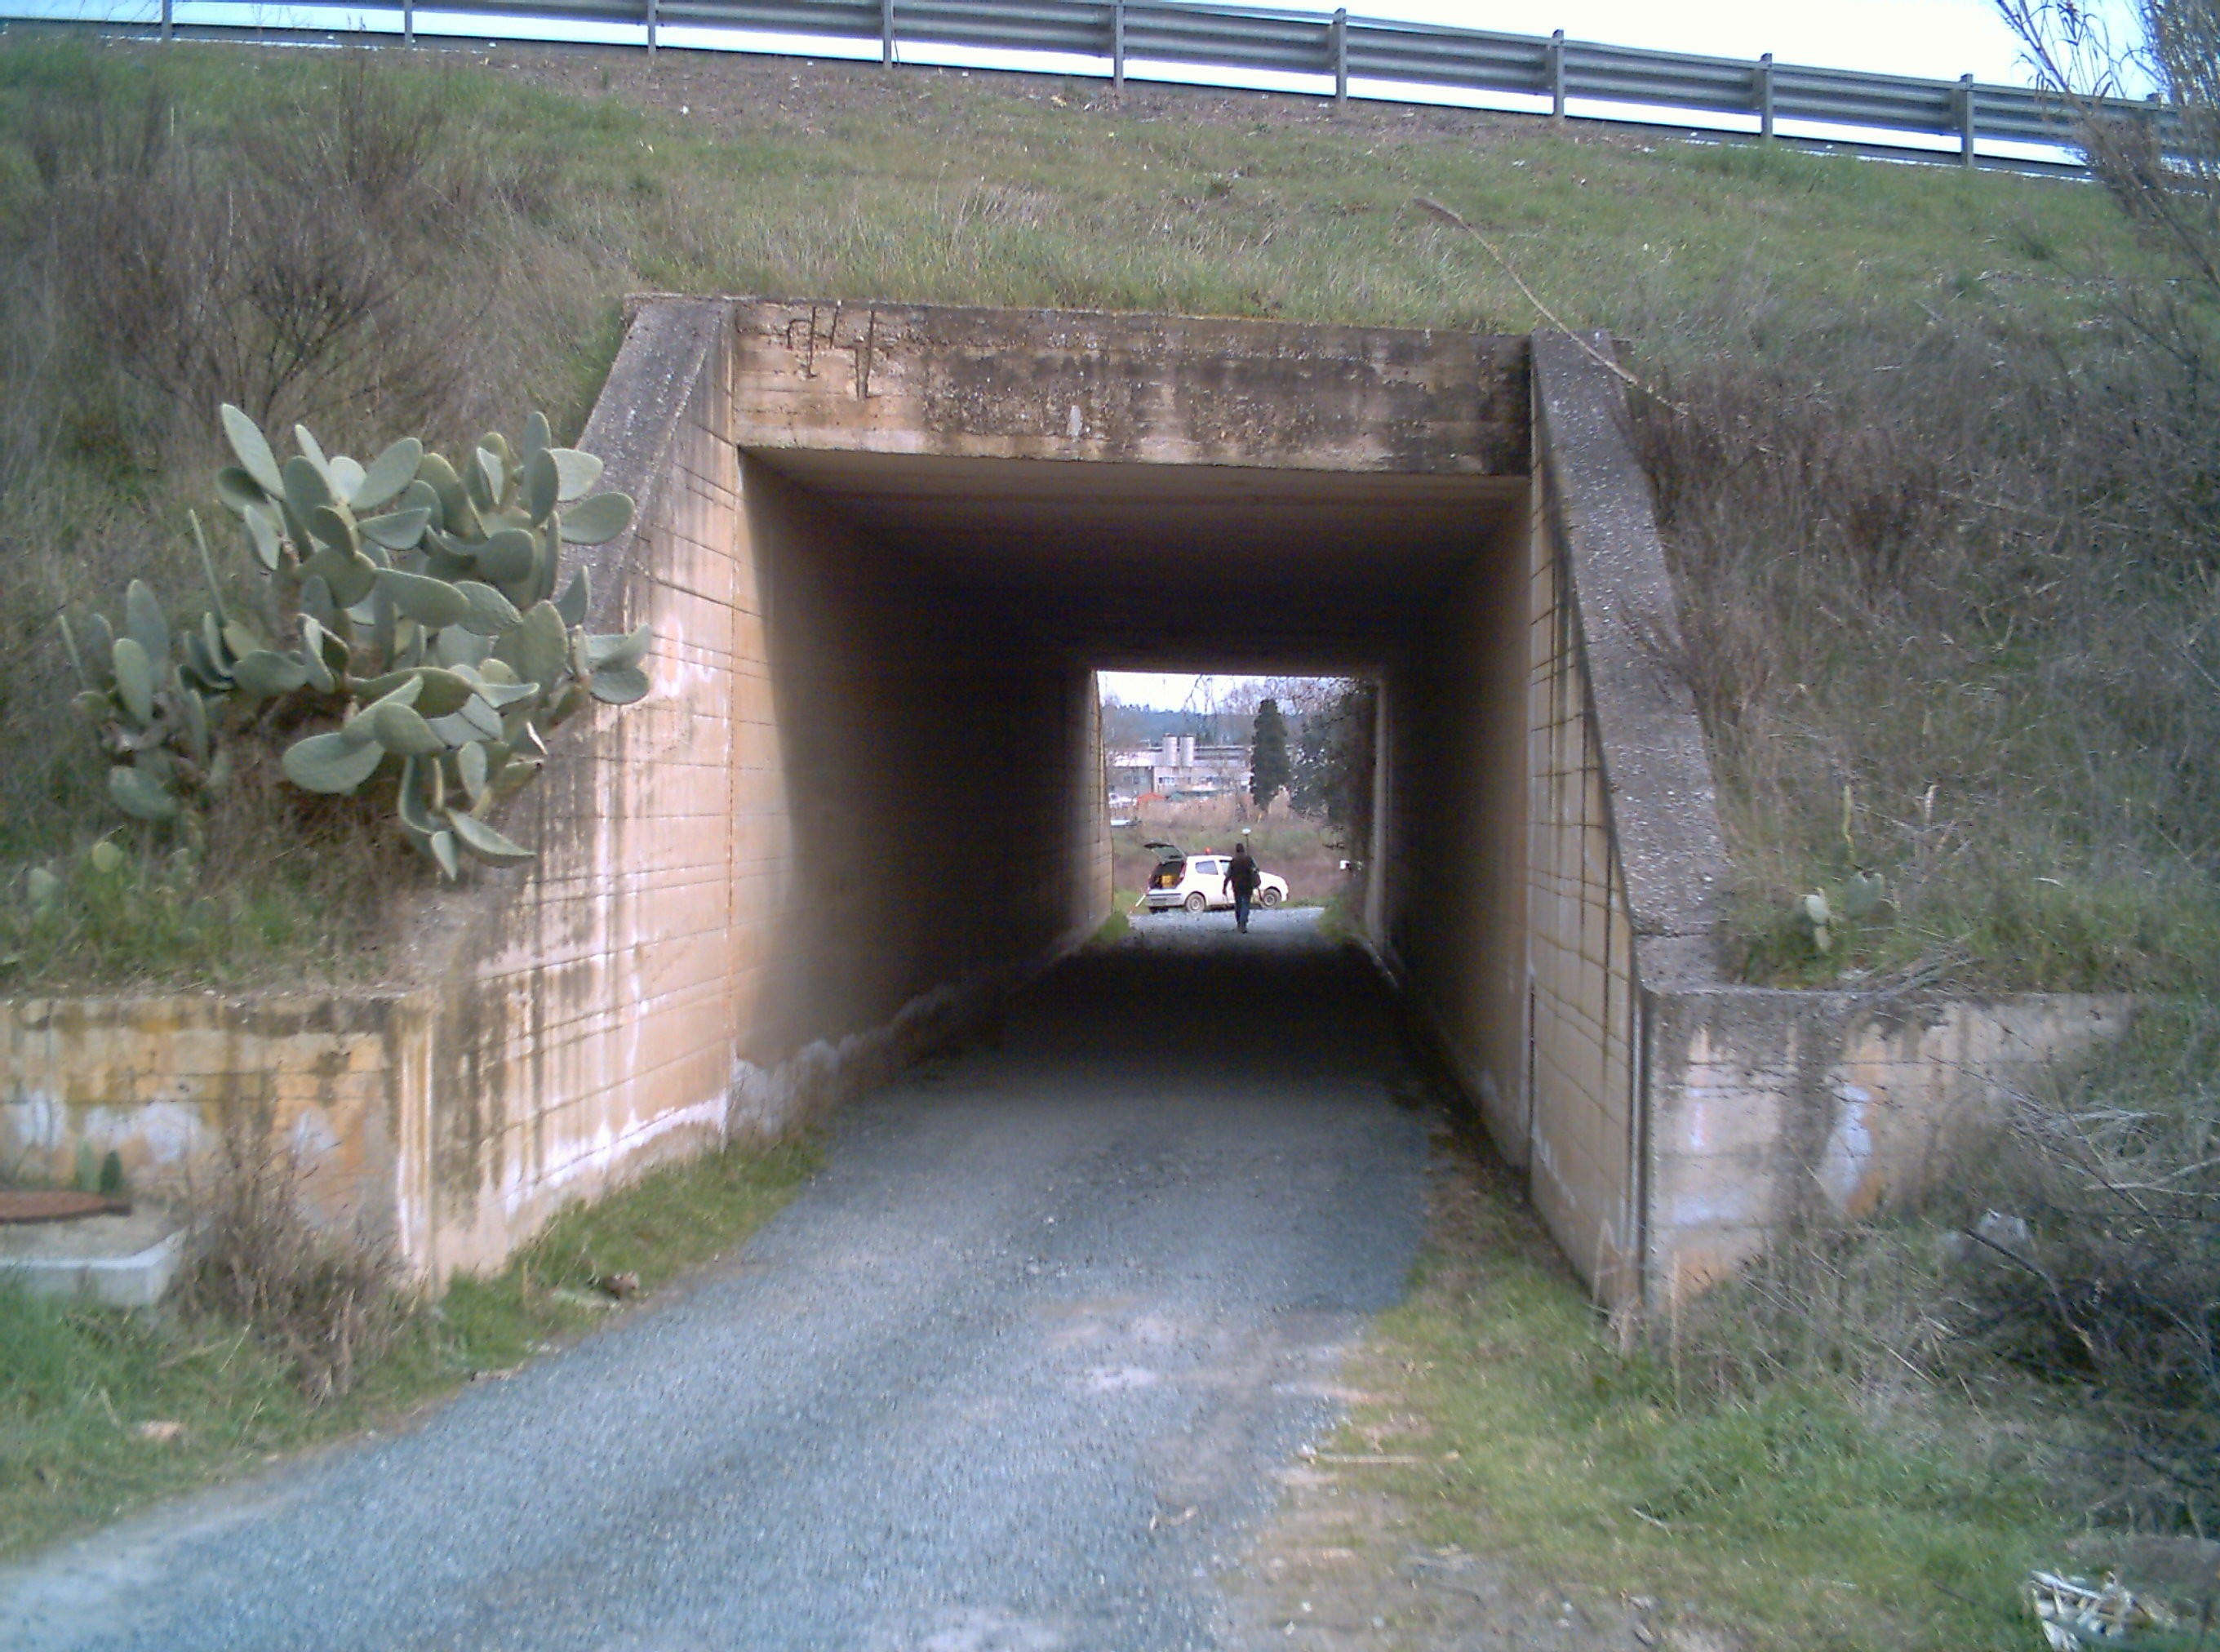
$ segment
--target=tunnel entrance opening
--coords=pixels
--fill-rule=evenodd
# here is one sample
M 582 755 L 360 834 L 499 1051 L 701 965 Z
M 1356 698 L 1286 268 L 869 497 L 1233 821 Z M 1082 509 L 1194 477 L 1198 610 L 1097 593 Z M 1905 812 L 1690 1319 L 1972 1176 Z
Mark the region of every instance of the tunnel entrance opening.
M 736 996 L 739 1057 L 776 1123 L 795 1063 L 1005 990 L 1093 934 L 1114 901 L 1108 775 L 1094 672 L 1204 664 L 1244 675 L 1326 673 L 1374 683 L 1369 839 L 1342 913 L 1438 1034 L 1512 1159 L 1538 1165 L 1537 1199 L 1607 1294 L 1631 1289 L 1637 1230 L 1627 994 L 1581 994 L 1608 941 L 1612 879 L 1600 809 L 1575 795 L 1571 832 L 1536 838 L 1529 776 L 1540 761 L 1557 811 L 1592 777 L 1535 453 L 1531 348 L 1525 339 L 1208 321 L 739 302 L 670 319 L 702 349 L 706 448 L 688 474 L 730 466 L 743 639 L 736 745 L 751 748 L 731 794 L 743 845 L 764 869 L 750 968 Z M 1564 1142 L 1537 1125 L 1533 1095 L 1561 1077 L 1533 1057 L 1537 1004 L 1577 1019 L 1581 1092 L 1605 1099 Z M 1564 957 L 1533 945 L 1537 841 Z
M 704 298 L 645 302 L 582 440 L 639 502 L 637 528 L 594 556 L 595 630 L 652 625 L 660 663 L 650 700 L 589 732 L 535 795 L 548 822 L 541 864 L 486 932 L 473 994 L 440 1021 L 439 1062 L 477 1112 L 407 1154 L 432 1169 L 402 1218 L 434 1272 L 498 1253 L 560 1202 L 658 1156 L 739 1132 L 776 1131 L 889 1072 L 1094 935 L 1113 903 L 1113 826 L 1097 672 L 1196 664 L 1253 676 L 1321 672 L 1374 683 L 1369 846 L 1344 916 L 1432 1031 L 1576 1266 L 1614 1302 L 1643 1293 L 1649 1194 L 1633 928 L 1640 911 L 1647 961 L 1694 957 L 1704 938 L 1709 778 L 1699 729 L 1643 650 L 1671 629 L 1670 592 L 1604 342 L 1145 316 Z M 1702 807 L 1613 814 L 1626 787 Z

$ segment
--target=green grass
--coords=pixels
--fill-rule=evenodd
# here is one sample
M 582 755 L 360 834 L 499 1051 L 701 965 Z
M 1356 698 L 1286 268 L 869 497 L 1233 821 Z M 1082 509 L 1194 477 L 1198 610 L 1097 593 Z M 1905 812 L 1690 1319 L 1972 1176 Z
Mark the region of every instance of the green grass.
M 365 925 L 345 901 L 330 900 L 330 866 L 312 841 L 286 845 L 254 877 L 209 880 L 203 862 L 184 845 L 166 844 L 145 827 L 123 827 L 109 838 L 120 854 L 105 868 L 86 852 L 45 857 L 42 863 L 60 880 L 59 893 L 44 904 L 25 898 L 0 903 L 0 992 L 27 983 L 67 980 L 84 986 L 129 985 L 153 981 L 185 981 L 220 988 L 272 978 L 348 980 L 374 976 L 385 963 L 381 935 L 362 933 Z
M 2040 1414 L 2008 1395 L 1983 1405 L 1935 1389 L 1882 1412 L 1843 1380 L 1778 1381 L 1735 1400 L 1684 1394 L 1665 1358 L 1621 1352 L 1510 1184 L 1482 1175 L 1464 1231 L 1428 1256 L 1409 1300 L 1383 1318 L 1349 1381 L 1373 1397 L 1355 1409 L 1346 1448 L 1422 1456 L 1428 1466 L 1399 1471 L 1395 1489 L 1429 1544 L 1462 1548 L 1558 1587 L 1612 1600 L 1642 1593 L 1660 1603 L 1663 1619 L 1730 1633 L 1751 1652 L 2015 1652 L 2034 1643 L 2015 1593 L 2030 1565 L 2061 1565 L 2076 1523 L 2051 1501 L 2037 1466 L 1994 1441 L 2040 1424 Z
M 1129 892 L 1114 892 L 1110 910 L 1087 945 L 1091 949 L 1102 949 L 1114 946 L 1126 938 L 1132 931 L 1128 914 L 1137 896 Z
M 733 1147 L 652 1173 L 608 1200 L 566 1211 L 496 1277 L 456 1280 L 440 1300 L 419 1307 L 385 1359 L 362 1373 L 346 1397 L 316 1407 L 306 1404 L 283 1355 L 235 1326 L 63 1306 L 0 1288 L 0 1560 L 14 1557 L 172 1493 L 249 1474 L 290 1453 L 408 1419 L 480 1373 L 499 1374 L 612 1316 L 598 1278 L 633 1271 L 645 1294 L 738 1245 L 786 1203 L 816 1166 L 816 1151 L 805 1143 L 762 1149 Z M 182 1424 L 173 1439 L 147 1439 L 138 1431 L 144 1423 Z
M 1364 927 L 1360 916 L 1363 896 L 1363 884 L 1356 882 L 1344 882 L 1325 897 L 1319 926 L 1320 934 L 1338 942 L 1354 941 L 1363 933 Z
M 649 104 L 637 58 L 618 55 L 598 88 L 583 55 L 514 53 L 527 72 L 475 66 L 463 53 L 379 55 L 371 78 L 398 100 L 444 108 L 443 154 L 493 181 L 432 272 L 434 290 L 469 292 L 471 381 L 450 404 L 334 415 L 324 434 L 359 450 L 406 426 L 444 441 L 544 405 L 564 435 L 578 431 L 622 337 L 625 294 L 669 290 L 1135 310 L 1525 332 L 1542 317 L 1481 245 L 1413 206 L 1420 196 L 1445 203 L 1481 228 L 1562 322 L 1613 329 L 1649 368 L 1732 351 L 1812 381 L 1849 354 L 1905 353 L 1934 329 L 2040 336 L 2071 358 L 2099 347 L 2088 327 L 2112 282 L 2154 274 L 2102 190 L 2048 180 L 1505 122 L 1479 134 L 1368 107 L 1337 120 L 1301 99 L 1198 119 L 1201 94 L 1142 92 L 1119 109 L 1095 85 L 932 72 L 727 65 L 736 86 L 687 117 Z M 22 277 L 0 284 L 0 370 L 14 392 L 0 421 L 0 536 L 22 549 L 0 573 L 0 740 L 22 757 L 0 780 L 0 870 L 62 862 L 117 822 L 100 795 L 98 765 L 59 693 L 51 615 L 65 605 L 115 606 L 131 576 L 180 594 L 194 583 L 183 512 L 208 496 L 206 446 L 162 427 L 168 406 L 121 377 L 97 339 L 47 336 L 37 270 L 47 207 L 39 154 L 59 122 L 105 110 L 115 130 L 134 130 L 153 99 L 214 177 L 243 166 L 251 140 L 306 144 L 328 133 L 340 59 L 231 46 L 103 47 L 15 30 L 0 47 L 0 248 Z M 281 979 L 306 955 L 342 971 L 395 952 L 381 932 L 415 867 L 377 876 L 294 876 L 282 821 L 258 818 L 197 881 L 209 900 L 0 937 L 22 982 L 110 985 Z M 1973 953 L 1991 985 L 2176 983 L 2220 922 L 2204 875 L 2170 890 L 2131 863 L 2110 884 L 2083 878 L 2055 901 L 2030 858 L 2025 912 L 1998 912 L 1989 885 L 1855 956 L 1868 969 L 1941 944 Z M 1768 940 L 1780 896 L 1822 874 L 1760 782 L 1727 772 L 1722 793 L 1738 857 L 1766 901 L 1741 923 L 1754 975 L 1828 980 L 1851 953 L 1823 965 Z M 2025 818 L 2072 823 L 2086 812 L 2042 803 L 2042 776 L 2082 758 L 2064 747 L 2027 760 Z M 1862 689 L 1840 694 L 1815 739 L 1855 753 Z M 1856 672 L 1831 657 L 1798 668 L 1821 705 Z M 1766 801 L 1737 814 L 1737 788 Z

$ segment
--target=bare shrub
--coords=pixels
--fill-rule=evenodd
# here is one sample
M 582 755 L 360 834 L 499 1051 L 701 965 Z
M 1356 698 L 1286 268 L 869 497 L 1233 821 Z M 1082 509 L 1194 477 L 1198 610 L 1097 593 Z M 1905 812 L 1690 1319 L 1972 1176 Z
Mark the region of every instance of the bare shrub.
M 413 1305 L 387 1247 L 327 1231 L 312 1223 L 302 1203 L 303 1168 L 294 1150 L 279 1138 L 267 1110 L 240 1109 L 227 1117 L 213 1180 L 196 1201 L 194 1260 L 181 1287 L 187 1307 L 243 1324 L 286 1356 L 305 1396 L 316 1404 L 346 1394 L 362 1367 L 379 1356 L 406 1322 Z
M 2213 0 L 2140 0 L 2128 10 L 2134 34 L 2126 39 L 2114 36 L 2110 12 L 2071 0 L 1999 0 L 1999 11 L 2020 40 L 2036 75 L 2074 111 L 2077 140 L 2091 168 L 2141 230 L 2163 246 L 2210 294 L 2220 296 L 2220 3 Z M 2145 85 L 2155 88 L 2160 105 L 2147 115 L 2121 115 L 2105 101 L 2134 94 Z
M 2220 529 L 2220 0 L 2140 0 L 2127 11 L 2132 34 L 2116 37 L 2107 11 L 2064 0 L 1999 0 L 1999 10 L 2020 39 L 2036 76 L 2074 112 L 2074 141 L 2144 244 L 2167 266 L 2173 278 L 2161 284 L 2109 282 L 2103 290 L 2103 311 L 2144 356 L 2138 383 L 2104 388 L 2141 402 L 2138 419 L 2112 427 L 2127 439 L 2117 451 L 2152 483 L 2130 496 L 2155 529 L 2211 572 Z M 2157 102 L 2147 110 L 2123 116 L 2106 100 L 2153 87 Z
M 1749 969 L 1764 978 L 1818 963 L 1768 923 L 1802 892 L 1869 869 L 1886 874 L 1893 900 L 1879 921 L 1820 967 L 1893 968 L 1947 957 L 1960 973 L 2007 977 L 2016 985 L 2184 985 L 2210 970 L 2220 857 L 2220 771 L 2204 757 L 2220 739 L 2220 608 L 2210 575 L 2220 543 L 2175 497 L 2156 447 L 2204 439 L 2167 384 L 2173 364 L 2123 330 L 2088 333 L 2063 358 L 2043 315 L 2005 321 L 1749 341 L 1724 334 L 1707 355 L 1652 369 L 1681 412 L 1647 399 L 1632 414 L 1683 599 L 1678 664 L 1693 689 L 1721 776 L 1724 820 L 1737 851 Z
M 87 338 L 151 395 L 150 414 L 166 409 L 198 425 L 222 401 L 237 402 L 266 424 L 309 416 L 417 423 L 451 402 L 473 352 L 466 346 L 489 284 L 458 278 L 454 262 L 497 214 L 490 178 L 447 139 L 439 98 L 369 67 L 365 53 L 342 61 L 321 97 L 258 123 L 239 140 L 220 144 L 178 135 L 158 88 L 134 108 L 91 103 L 34 115 L 36 167 L 45 184 L 42 234 L 52 289 Z
M 2208 1532 L 2220 1521 L 2220 1016 L 2210 1004 L 2177 1004 L 2148 1008 L 2136 1049 L 2060 1097 L 2024 1097 L 2014 1112 L 2007 1155 L 1994 1169 L 1987 1194 L 2008 1216 L 1968 1228 L 1973 1253 L 1955 1283 L 1950 1312 L 1956 1333 L 1978 1348 L 2084 1395 L 2111 1431 L 2089 1447 L 2104 1512 L 2163 1528 L 2185 1524 Z

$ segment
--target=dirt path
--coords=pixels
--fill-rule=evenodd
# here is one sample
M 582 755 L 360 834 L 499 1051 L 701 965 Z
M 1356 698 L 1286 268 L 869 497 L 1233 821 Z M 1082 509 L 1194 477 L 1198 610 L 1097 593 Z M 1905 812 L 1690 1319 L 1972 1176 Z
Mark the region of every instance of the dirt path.
M 1636 1593 L 1611 1596 L 1587 1587 L 1562 1587 L 1543 1570 L 1427 1542 L 1421 1510 L 1395 1488 L 1406 1468 L 1456 1461 L 1433 1439 L 1433 1426 L 1407 1393 L 1409 1368 L 1398 1363 L 1393 1339 L 1371 1337 L 1343 1368 L 1343 1396 L 1356 1416 L 1333 1436 L 1280 1471 L 1283 1495 L 1229 1586 L 1237 1645 L 1325 1652 L 1739 1652 L 1731 1640 L 1687 1622 L 1662 1622 L 1657 1602 Z M 1455 1130 L 1444 1109 L 1430 1107 L 1429 1267 L 1417 1289 L 1420 1304 L 1450 1302 L 1470 1288 L 1473 1264 L 1490 1244 L 1478 1215 L 1484 1200 L 1520 1197 L 1499 1163 Z
M 820 1178 L 733 1263 L 507 1382 L 473 1389 L 419 1428 L 158 1512 L 0 1578 L 0 1644 L 19 1649 L 533 1648 L 534 1652 L 678 1652 L 707 1648 L 1151 1649 L 1237 1646 L 1252 1638 L 1237 1596 L 1244 1555 L 1277 1502 L 1280 1478 L 1336 1421 L 1338 1365 L 1371 1315 L 1399 1298 L 1421 1238 L 1426 1138 L 1420 1115 L 1398 1102 L 1399 1042 L 1391 1007 L 1364 966 L 1319 941 L 1313 913 L 1271 913 L 1238 938 L 1226 915 L 1157 920 L 1117 951 L 1068 963 L 1012 1009 L 996 1041 L 915 1072 L 841 1117 Z

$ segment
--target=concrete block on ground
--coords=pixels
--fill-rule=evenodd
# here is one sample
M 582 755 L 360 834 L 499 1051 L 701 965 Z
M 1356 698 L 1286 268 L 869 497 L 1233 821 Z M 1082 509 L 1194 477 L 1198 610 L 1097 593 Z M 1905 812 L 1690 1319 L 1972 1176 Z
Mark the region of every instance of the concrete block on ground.
M 128 1214 L 98 1215 L 72 1220 L 0 1225 L 0 1284 L 17 1285 L 34 1294 L 128 1309 L 150 1309 L 158 1304 L 178 1274 L 185 1256 L 184 1224 L 165 1211 L 144 1206 Z

